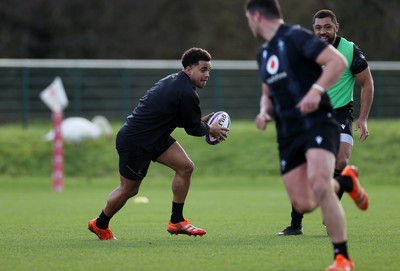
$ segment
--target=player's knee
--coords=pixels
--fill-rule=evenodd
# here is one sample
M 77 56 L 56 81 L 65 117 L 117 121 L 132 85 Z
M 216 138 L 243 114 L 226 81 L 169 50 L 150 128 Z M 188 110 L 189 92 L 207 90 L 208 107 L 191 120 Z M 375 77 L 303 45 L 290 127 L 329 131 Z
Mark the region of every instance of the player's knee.
M 181 167 L 181 171 L 183 175 L 187 175 L 191 176 L 195 168 L 194 162 L 190 160 L 189 160 Z
M 312 201 L 308 200 L 304 200 L 300 201 L 292 201 L 292 204 L 295 209 L 296 210 L 301 213 L 307 213 L 311 212 L 316 208 L 316 204 Z
M 125 198 L 129 199 L 129 198 L 133 197 L 138 194 L 139 190 L 139 188 L 137 187 L 133 187 L 135 188 L 125 189 L 121 192 L 124 197 Z
M 129 191 L 128 195 L 130 199 L 132 197 L 133 197 L 138 194 L 139 190 L 140 189 L 136 189 Z
M 326 197 L 328 193 L 333 193 L 333 187 L 330 181 L 323 182 L 321 181 L 319 182 L 315 182 L 312 187 L 314 194 L 316 202 L 320 205 Z
M 116 190 L 118 191 L 120 196 L 124 198 L 128 199 L 138 194 L 141 182 L 142 181 L 126 180 L 122 181 L 118 189 Z

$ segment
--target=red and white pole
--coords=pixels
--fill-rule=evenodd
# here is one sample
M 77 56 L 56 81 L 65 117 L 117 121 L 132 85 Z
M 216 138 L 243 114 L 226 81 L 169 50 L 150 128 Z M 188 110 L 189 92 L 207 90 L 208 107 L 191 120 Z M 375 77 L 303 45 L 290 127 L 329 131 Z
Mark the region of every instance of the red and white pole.
M 54 191 L 59 192 L 64 191 L 64 185 L 63 178 L 64 174 L 63 157 L 63 140 L 61 128 L 63 119 L 63 110 L 68 104 L 68 100 L 60 77 L 56 77 L 52 83 L 44 90 L 40 93 L 40 97 L 45 104 L 49 107 L 52 112 L 52 118 L 54 134 L 53 144 L 52 165 L 52 186 Z
M 52 186 L 54 191 L 58 192 L 62 192 L 64 189 L 64 183 L 63 179 L 64 173 L 64 169 L 63 162 L 64 158 L 63 143 L 63 139 L 61 130 L 61 126 L 63 118 L 63 110 L 57 112 L 55 111 L 52 112 L 52 117 L 54 133 L 53 145 L 52 168 Z

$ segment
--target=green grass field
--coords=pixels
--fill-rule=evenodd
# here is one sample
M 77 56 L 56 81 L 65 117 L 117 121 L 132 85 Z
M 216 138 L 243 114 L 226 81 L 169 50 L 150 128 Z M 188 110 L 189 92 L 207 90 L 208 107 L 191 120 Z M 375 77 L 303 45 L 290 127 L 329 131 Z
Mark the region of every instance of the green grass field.
M 108 193 L 117 186 L 116 156 L 113 143 L 101 140 L 76 146 L 65 146 L 65 192 L 59 193 L 51 191 L 50 164 L 51 146 L 40 141 L 40 137 L 49 127 L 44 124 L 31 125 L 27 130 L 14 125 L 3 126 L 0 138 L 0 270 L 229 270 L 256 270 L 303 271 L 322 270 L 331 263 L 333 254 L 331 244 L 321 223 L 321 216 L 319 211 L 306 215 L 303 223 L 305 235 L 293 237 L 281 237 L 274 235 L 290 222 L 290 206 L 278 172 L 274 130 L 271 126 L 265 134 L 255 130 L 252 122 L 233 122 L 229 140 L 217 146 L 208 146 L 202 139 L 188 137 L 180 130 L 174 134 L 196 164 L 196 169 L 184 213 L 194 224 L 207 230 L 205 237 L 172 236 L 167 233 L 166 228 L 170 213 L 171 197 L 170 187 L 172 172 L 156 164 L 152 164 L 148 175 L 143 184 L 140 194 L 150 198 L 149 204 L 136 204 L 131 200 L 112 220 L 111 227 L 119 240 L 114 242 L 100 241 L 87 228 L 87 221 L 98 215 L 105 203 Z M 356 264 L 356 270 L 371 271 L 388 271 L 397 270 L 400 263 L 400 198 L 400 186 L 398 180 L 400 173 L 399 120 L 389 121 L 369 121 L 371 136 L 363 145 L 357 142 L 352 160 L 360 169 L 362 181 L 370 196 L 370 209 L 365 212 L 359 211 L 346 194 L 342 201 L 346 212 L 350 253 Z

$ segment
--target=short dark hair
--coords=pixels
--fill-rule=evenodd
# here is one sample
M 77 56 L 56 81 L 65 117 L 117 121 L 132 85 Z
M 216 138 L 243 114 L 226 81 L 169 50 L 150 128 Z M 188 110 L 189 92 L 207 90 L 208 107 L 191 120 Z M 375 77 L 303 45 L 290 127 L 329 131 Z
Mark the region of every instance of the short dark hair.
M 186 67 L 198 64 L 199 61 L 207 61 L 207 62 L 211 61 L 211 57 L 210 53 L 205 50 L 201 48 L 194 47 L 187 50 L 187 51 L 183 53 L 181 60 L 183 67 L 186 68 Z
M 260 12 L 261 15 L 267 19 L 281 19 L 283 18 L 279 2 L 276 0 L 247 0 L 245 4 L 245 11 L 249 11 L 252 14 L 256 11 Z
M 318 17 L 318 19 L 322 19 L 327 17 L 331 18 L 332 22 L 335 24 L 339 23 L 337 21 L 337 19 L 335 13 L 333 11 L 326 9 L 321 9 L 323 10 L 319 10 L 313 17 L 313 21 L 312 22 L 313 26 L 315 23 L 315 21 Z

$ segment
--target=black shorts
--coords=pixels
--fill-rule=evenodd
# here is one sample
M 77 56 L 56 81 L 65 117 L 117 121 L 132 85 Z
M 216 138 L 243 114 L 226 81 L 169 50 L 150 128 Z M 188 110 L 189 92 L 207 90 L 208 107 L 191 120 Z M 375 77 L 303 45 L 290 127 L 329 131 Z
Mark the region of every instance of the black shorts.
M 157 146 L 154 151 L 149 151 L 141 146 L 135 145 L 132 139 L 127 138 L 119 132 L 118 133 L 116 139 L 116 147 L 119 157 L 119 171 L 120 175 L 128 179 L 133 180 L 142 180 L 147 174 L 148 169 L 151 161 L 156 161 L 158 157 L 170 147 L 176 140 L 171 136 L 164 142 L 160 142 Z
M 353 134 L 352 127 L 354 119 L 353 110 L 353 103 L 351 102 L 346 105 L 342 107 L 335 109 L 335 118 L 338 123 L 340 127 L 340 134 L 341 132 L 340 141 L 342 142 L 346 142 L 352 145 L 353 145 Z
M 339 128 L 337 122 L 333 120 L 314 127 L 314 128 L 304 133 L 300 134 L 298 137 L 289 139 L 282 139 L 278 140 L 279 146 L 280 166 L 281 174 L 283 175 L 302 164 L 306 162 L 305 154 L 308 149 L 315 148 L 321 148 L 332 152 L 336 157 L 339 147 Z

